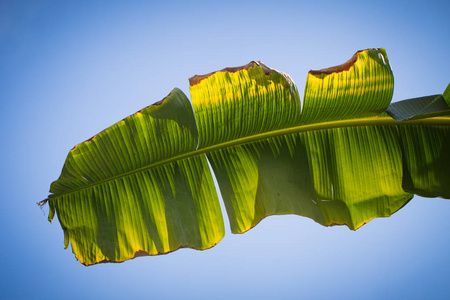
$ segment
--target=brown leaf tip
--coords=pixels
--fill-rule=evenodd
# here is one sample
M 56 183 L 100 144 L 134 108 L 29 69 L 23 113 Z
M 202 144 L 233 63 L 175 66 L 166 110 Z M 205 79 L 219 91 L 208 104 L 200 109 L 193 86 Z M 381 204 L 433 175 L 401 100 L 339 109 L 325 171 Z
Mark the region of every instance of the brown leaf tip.
M 39 202 L 37 202 L 38 207 L 39 206 L 43 206 L 50 200 L 47 198 Z
M 311 70 L 308 72 L 312 75 L 323 75 L 321 74 L 328 75 L 333 73 L 337 73 L 349 70 L 356 62 L 358 58 L 358 53 L 362 51 L 363 50 L 356 52 L 348 61 L 340 65 L 335 66 L 318 70 Z
M 133 114 L 129 116 L 130 117 L 131 116 L 135 115 L 139 113 L 141 113 L 145 110 L 153 106 L 159 106 L 163 104 L 165 100 L 171 96 L 175 89 L 168 94 L 168 95 L 162 99 L 148 106 L 147 106 Z M 129 117 L 125 118 L 122 120 L 124 120 Z
M 159 106 L 163 104 L 166 99 L 170 97 L 173 93 L 175 89 L 171 91 L 167 96 L 160 100 L 145 108 L 147 108 L 151 106 Z M 137 112 L 139 112 L 143 111 L 141 110 L 139 111 Z
M 228 72 L 233 73 L 237 72 L 241 70 L 247 70 L 253 67 L 258 66 L 263 70 L 266 75 L 269 75 L 272 70 L 261 62 L 259 61 L 251 61 L 251 62 L 245 65 L 236 67 L 228 67 L 221 70 L 212 72 L 204 75 L 195 75 L 189 79 L 190 86 L 193 86 L 199 84 L 202 80 L 207 78 L 218 72 Z

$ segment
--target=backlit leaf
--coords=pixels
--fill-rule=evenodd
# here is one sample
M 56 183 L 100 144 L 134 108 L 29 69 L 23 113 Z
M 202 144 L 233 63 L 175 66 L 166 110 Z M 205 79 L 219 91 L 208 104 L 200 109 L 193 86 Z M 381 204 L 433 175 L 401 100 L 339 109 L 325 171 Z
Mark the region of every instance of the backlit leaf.
M 308 217 L 325 226 L 340 224 L 355 230 L 375 217 L 387 217 L 405 205 L 415 195 L 450 198 L 450 148 L 449 85 L 443 95 L 416 98 L 389 105 L 393 94 L 393 77 L 385 49 L 369 49 L 358 52 L 347 62 L 339 66 L 308 72 L 303 105 L 295 84 L 288 75 L 257 62 L 204 75 L 196 75 L 189 80 L 192 104 L 180 90 L 175 89 L 164 99 L 128 117 L 70 150 L 59 179 L 52 183 L 49 197 L 50 221 L 56 212 L 64 232 L 66 248 L 70 242 L 77 259 L 86 265 L 109 261 L 118 262 L 138 256 L 166 253 L 184 247 L 207 249 L 219 242 L 224 234 L 223 220 L 208 161 L 215 173 L 233 233 L 244 233 L 270 214 L 295 214 Z

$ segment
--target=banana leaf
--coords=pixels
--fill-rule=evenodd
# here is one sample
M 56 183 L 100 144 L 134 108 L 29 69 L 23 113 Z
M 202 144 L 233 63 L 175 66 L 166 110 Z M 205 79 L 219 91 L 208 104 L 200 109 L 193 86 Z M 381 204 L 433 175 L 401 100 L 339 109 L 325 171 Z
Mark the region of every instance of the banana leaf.
M 207 249 L 218 243 L 224 236 L 224 225 L 211 168 L 217 180 L 233 233 L 244 233 L 267 216 L 277 214 L 295 214 L 308 217 L 325 226 L 345 225 L 354 230 L 374 218 L 389 216 L 408 203 L 415 194 L 430 197 L 450 198 L 450 145 L 449 88 L 441 95 L 424 97 L 391 104 L 394 81 L 386 51 L 381 48 L 359 51 L 347 62 L 339 66 L 309 71 L 302 103 L 295 83 L 288 75 L 254 61 L 244 66 L 226 69 L 190 78 L 191 103 L 179 89 L 175 89 L 164 99 L 126 118 L 72 149 L 69 153 L 59 179 L 52 183 L 48 200 L 50 209 L 49 220 L 56 214 L 64 232 L 66 248 L 70 244 L 77 259 L 86 266 L 102 262 L 120 262 L 137 256 L 163 254 L 184 247 Z

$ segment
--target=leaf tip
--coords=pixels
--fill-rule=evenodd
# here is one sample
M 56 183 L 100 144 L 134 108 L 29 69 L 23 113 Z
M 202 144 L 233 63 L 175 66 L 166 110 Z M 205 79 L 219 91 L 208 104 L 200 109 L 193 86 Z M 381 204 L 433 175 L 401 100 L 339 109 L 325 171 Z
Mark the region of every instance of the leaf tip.
M 321 75 L 329 75 L 333 73 L 338 73 L 350 70 L 350 69 L 358 60 L 361 54 L 367 52 L 371 55 L 375 55 L 385 66 L 389 66 L 389 63 L 387 59 L 386 52 L 384 48 L 370 48 L 368 49 L 360 50 L 355 53 L 349 60 L 342 64 L 331 67 L 326 68 L 317 70 L 309 70 L 309 74 L 316 76 Z
M 43 200 L 36 203 L 38 206 L 43 206 L 50 200 L 47 198 Z
M 202 75 L 194 75 L 193 77 L 189 78 L 189 82 L 191 87 L 196 85 L 200 83 L 203 80 L 219 72 L 227 72 L 234 73 L 244 69 L 247 70 L 255 66 L 256 65 L 261 67 L 266 75 L 268 75 L 267 71 L 268 72 L 270 73 L 271 69 L 266 66 L 261 62 L 252 61 L 247 64 L 242 66 L 234 67 L 228 67 L 221 70 L 212 72 Z
M 334 73 L 338 73 L 349 70 L 356 62 L 358 58 L 358 53 L 362 51 L 358 51 L 347 61 L 345 63 L 335 66 L 317 70 L 311 70 L 310 69 L 309 74 L 317 76 L 318 75 L 328 75 Z

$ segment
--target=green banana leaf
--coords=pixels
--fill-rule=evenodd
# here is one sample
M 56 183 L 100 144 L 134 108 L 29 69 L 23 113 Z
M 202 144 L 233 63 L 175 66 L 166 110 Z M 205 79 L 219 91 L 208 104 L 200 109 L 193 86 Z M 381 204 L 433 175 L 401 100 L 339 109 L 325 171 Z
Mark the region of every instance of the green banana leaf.
M 184 247 L 207 249 L 218 243 L 224 236 L 224 223 L 209 163 L 217 180 L 233 233 L 244 233 L 267 216 L 277 214 L 295 214 L 308 217 L 325 226 L 345 225 L 354 230 L 375 217 L 388 217 L 410 201 L 414 195 L 450 198 L 450 148 L 449 85 L 443 95 L 413 99 L 390 104 L 393 92 L 393 76 L 385 49 L 367 49 L 356 53 L 349 61 L 339 66 L 309 71 L 302 103 L 293 80 L 288 75 L 256 62 L 190 78 L 191 103 L 179 89 L 175 89 L 164 99 L 126 118 L 72 149 L 69 153 L 59 179 L 52 183 L 48 200 L 50 209 L 49 220 L 53 219 L 55 211 L 64 232 L 66 248 L 70 242 L 77 260 L 86 265 L 102 262 L 120 262 L 137 256 L 163 254 Z

